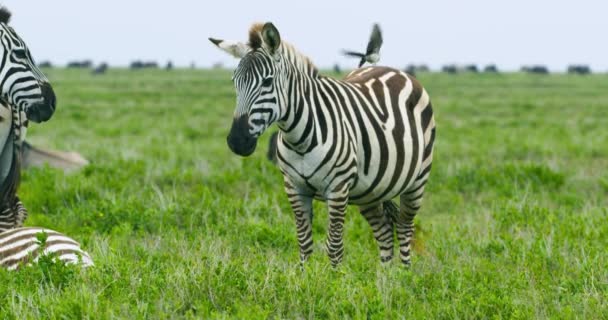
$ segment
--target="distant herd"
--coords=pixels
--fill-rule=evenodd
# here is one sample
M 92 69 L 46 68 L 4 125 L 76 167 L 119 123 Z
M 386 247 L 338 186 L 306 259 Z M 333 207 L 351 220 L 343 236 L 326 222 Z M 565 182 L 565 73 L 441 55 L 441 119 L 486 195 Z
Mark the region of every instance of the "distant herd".
M 496 64 L 490 64 L 486 65 L 481 68 L 475 64 L 444 64 L 438 71 L 449 74 L 468 73 L 499 73 L 500 71 Z M 96 65 L 90 60 L 76 60 L 68 62 L 65 66 L 71 69 L 90 69 L 93 74 L 103 74 L 110 67 L 106 62 L 102 62 Z M 130 70 L 153 69 L 160 69 L 161 67 L 166 70 L 170 70 L 174 69 L 173 61 L 169 61 L 163 66 L 157 62 L 137 59 L 131 62 L 128 67 Z M 524 65 L 518 70 L 523 73 L 536 74 L 550 74 L 551 72 L 547 66 L 538 64 L 534 65 Z M 566 73 L 571 74 L 585 75 L 594 73 L 589 65 L 579 64 L 572 64 L 567 67 Z M 432 72 L 432 70 L 428 65 L 422 64 L 410 64 L 403 68 L 403 71 L 413 75 L 420 73 Z M 50 69 L 56 66 L 49 61 L 43 61 L 37 65 L 41 68 Z M 338 64 L 334 64 L 331 69 L 334 73 L 339 74 L 343 73 L 343 68 Z M 223 68 L 223 64 L 219 63 L 214 65 L 214 69 Z M 188 67 L 194 68 L 193 63 Z

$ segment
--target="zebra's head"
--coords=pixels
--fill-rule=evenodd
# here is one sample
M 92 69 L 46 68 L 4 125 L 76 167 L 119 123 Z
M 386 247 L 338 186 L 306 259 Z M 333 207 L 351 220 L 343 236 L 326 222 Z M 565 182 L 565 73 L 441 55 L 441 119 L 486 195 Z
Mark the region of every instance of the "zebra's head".
M 279 119 L 281 112 L 279 101 L 279 97 L 282 85 L 280 77 L 281 73 L 276 71 L 281 68 L 282 60 L 279 52 L 281 41 L 279 33 L 275 26 L 271 23 L 253 25 L 250 31 L 248 44 L 209 38 L 211 42 L 221 49 L 240 59 L 238 66 L 234 73 L 233 80 L 236 90 L 237 97 L 232 126 L 227 139 L 228 145 L 233 152 L 242 156 L 249 156 L 255 151 L 258 137 L 273 123 Z
M 56 105 L 56 98 L 53 90 L 47 79 L 35 64 L 29 50 L 24 42 L 8 24 L 10 18 L 10 14 L 3 6 L 0 10 L 0 58 L 2 62 L 0 66 L 0 99 L 13 107 L 25 112 L 28 119 L 35 122 L 42 122 L 48 120 L 54 112 Z

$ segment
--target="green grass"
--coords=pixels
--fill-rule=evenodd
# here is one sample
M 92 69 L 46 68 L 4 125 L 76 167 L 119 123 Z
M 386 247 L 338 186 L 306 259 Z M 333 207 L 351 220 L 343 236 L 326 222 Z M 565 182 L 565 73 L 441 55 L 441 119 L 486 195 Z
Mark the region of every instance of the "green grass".
M 267 134 L 254 155 L 246 160 L 231 154 L 225 143 L 234 106 L 234 92 L 228 71 L 146 71 L 110 70 L 107 75 L 95 77 L 84 71 L 47 70 L 58 97 L 58 111 L 49 123 L 29 126 L 28 139 L 36 145 L 82 152 L 93 164 L 71 176 L 50 168 L 25 171 L 19 194 L 31 213 L 26 225 L 48 227 L 65 233 L 80 241 L 97 265 L 87 270 L 43 264 L 16 272 L 0 271 L 0 317 L 11 319 L 40 318 L 314 318 L 430 319 L 477 318 L 603 318 L 608 314 L 608 172 L 608 75 L 587 76 L 473 75 L 422 74 L 420 78 L 433 99 L 438 129 L 434 165 L 423 206 L 416 222 L 418 230 L 412 268 L 404 270 L 396 258 L 390 266 L 381 266 L 371 230 L 354 207 L 348 210 L 345 232 L 345 260 L 338 269 L 332 269 L 323 248 L 328 215 L 322 203 L 315 203 L 316 217 L 314 224 L 315 253 L 302 270 L 299 266 L 294 220 L 284 193 L 280 173 L 265 158 Z

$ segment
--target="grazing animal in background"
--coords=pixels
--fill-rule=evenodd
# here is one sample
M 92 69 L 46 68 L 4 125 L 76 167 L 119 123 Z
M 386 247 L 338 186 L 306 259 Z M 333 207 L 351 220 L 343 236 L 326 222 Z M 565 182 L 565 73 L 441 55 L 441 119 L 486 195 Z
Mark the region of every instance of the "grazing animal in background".
M 13 270 L 38 262 L 41 257 L 48 256 L 54 261 L 58 260 L 66 264 L 78 264 L 84 267 L 94 266 L 94 264 L 88 253 L 82 250 L 79 243 L 63 234 L 49 229 L 36 227 L 23 227 L 13 229 L 0 233 L 0 266 L 9 270 Z
M 372 64 L 376 64 L 380 58 L 380 54 L 379 52 L 383 42 L 381 30 L 378 24 L 374 24 L 372 30 L 365 54 L 353 51 L 343 50 L 343 54 L 347 56 L 355 57 L 360 58 L 360 62 L 358 66 L 360 69 L 366 61 Z
M 494 64 L 489 64 L 484 67 L 484 72 L 487 73 L 497 73 L 499 72 L 497 66 Z
M 67 67 L 68 68 L 84 69 L 88 69 L 92 67 L 93 66 L 93 62 L 90 60 L 83 60 L 81 61 L 74 61 L 68 62 Z
M 254 152 L 259 137 L 273 122 L 278 124 L 277 153 L 278 163 L 284 177 L 285 189 L 295 215 L 301 262 L 305 262 L 312 252 L 312 238 L 313 198 L 328 202 L 329 226 L 326 246 L 332 265 L 338 264 L 343 258 L 343 235 L 345 212 L 348 204 L 355 204 L 371 226 L 379 247 L 381 261 L 390 261 L 393 256 L 393 239 L 395 231 L 399 240 L 400 258 L 404 264 L 410 265 L 410 244 L 414 230 L 413 220 L 421 205 L 425 185 L 430 173 L 435 135 L 435 124 L 429 96 L 417 80 L 395 69 L 386 67 L 366 67 L 352 71 L 343 81 L 321 75 L 309 59 L 282 40 L 276 27 L 271 23 L 253 25 L 250 30 L 248 44 L 209 39 L 217 46 L 240 60 L 233 77 L 237 95 L 237 101 L 231 129 L 227 139 L 228 147 L 237 155 L 248 156 Z M 398 196 L 401 202 L 400 209 L 391 199 Z
M 131 61 L 130 68 L 131 70 L 148 69 L 157 69 L 158 67 L 158 63 L 153 61 L 146 61 L 136 60 L 132 62 Z
M 480 72 L 479 71 L 477 66 L 473 64 L 469 64 L 471 65 L 466 65 L 464 66 L 464 70 L 467 72 L 476 73 Z
M 105 74 L 108 68 L 108 64 L 104 62 L 99 65 L 94 69 L 93 68 L 92 74 L 97 75 Z
M 534 65 L 530 66 L 523 66 L 521 69 L 522 72 L 534 74 L 549 74 L 549 71 L 547 67 L 546 66 L 538 65 Z
M 38 64 L 39 69 L 40 68 L 53 68 L 53 64 L 49 61 L 43 61 Z
M 567 71 L 570 74 L 575 74 L 584 75 L 591 74 L 591 69 L 589 66 L 585 65 L 569 65 Z
M 459 68 L 455 65 L 451 64 L 449 65 L 444 65 L 442 68 L 442 72 L 450 74 L 455 74 L 457 73 Z

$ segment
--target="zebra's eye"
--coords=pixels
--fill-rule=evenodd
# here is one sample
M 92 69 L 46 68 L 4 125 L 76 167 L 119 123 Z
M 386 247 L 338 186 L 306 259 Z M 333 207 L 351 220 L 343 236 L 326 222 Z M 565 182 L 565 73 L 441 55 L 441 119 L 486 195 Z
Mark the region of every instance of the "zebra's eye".
M 25 59 L 27 58 L 25 50 L 19 49 L 15 49 L 17 50 L 13 50 L 13 55 L 18 59 Z
M 273 78 L 272 77 L 268 77 L 263 80 L 261 85 L 265 87 L 268 87 L 272 85 Z

